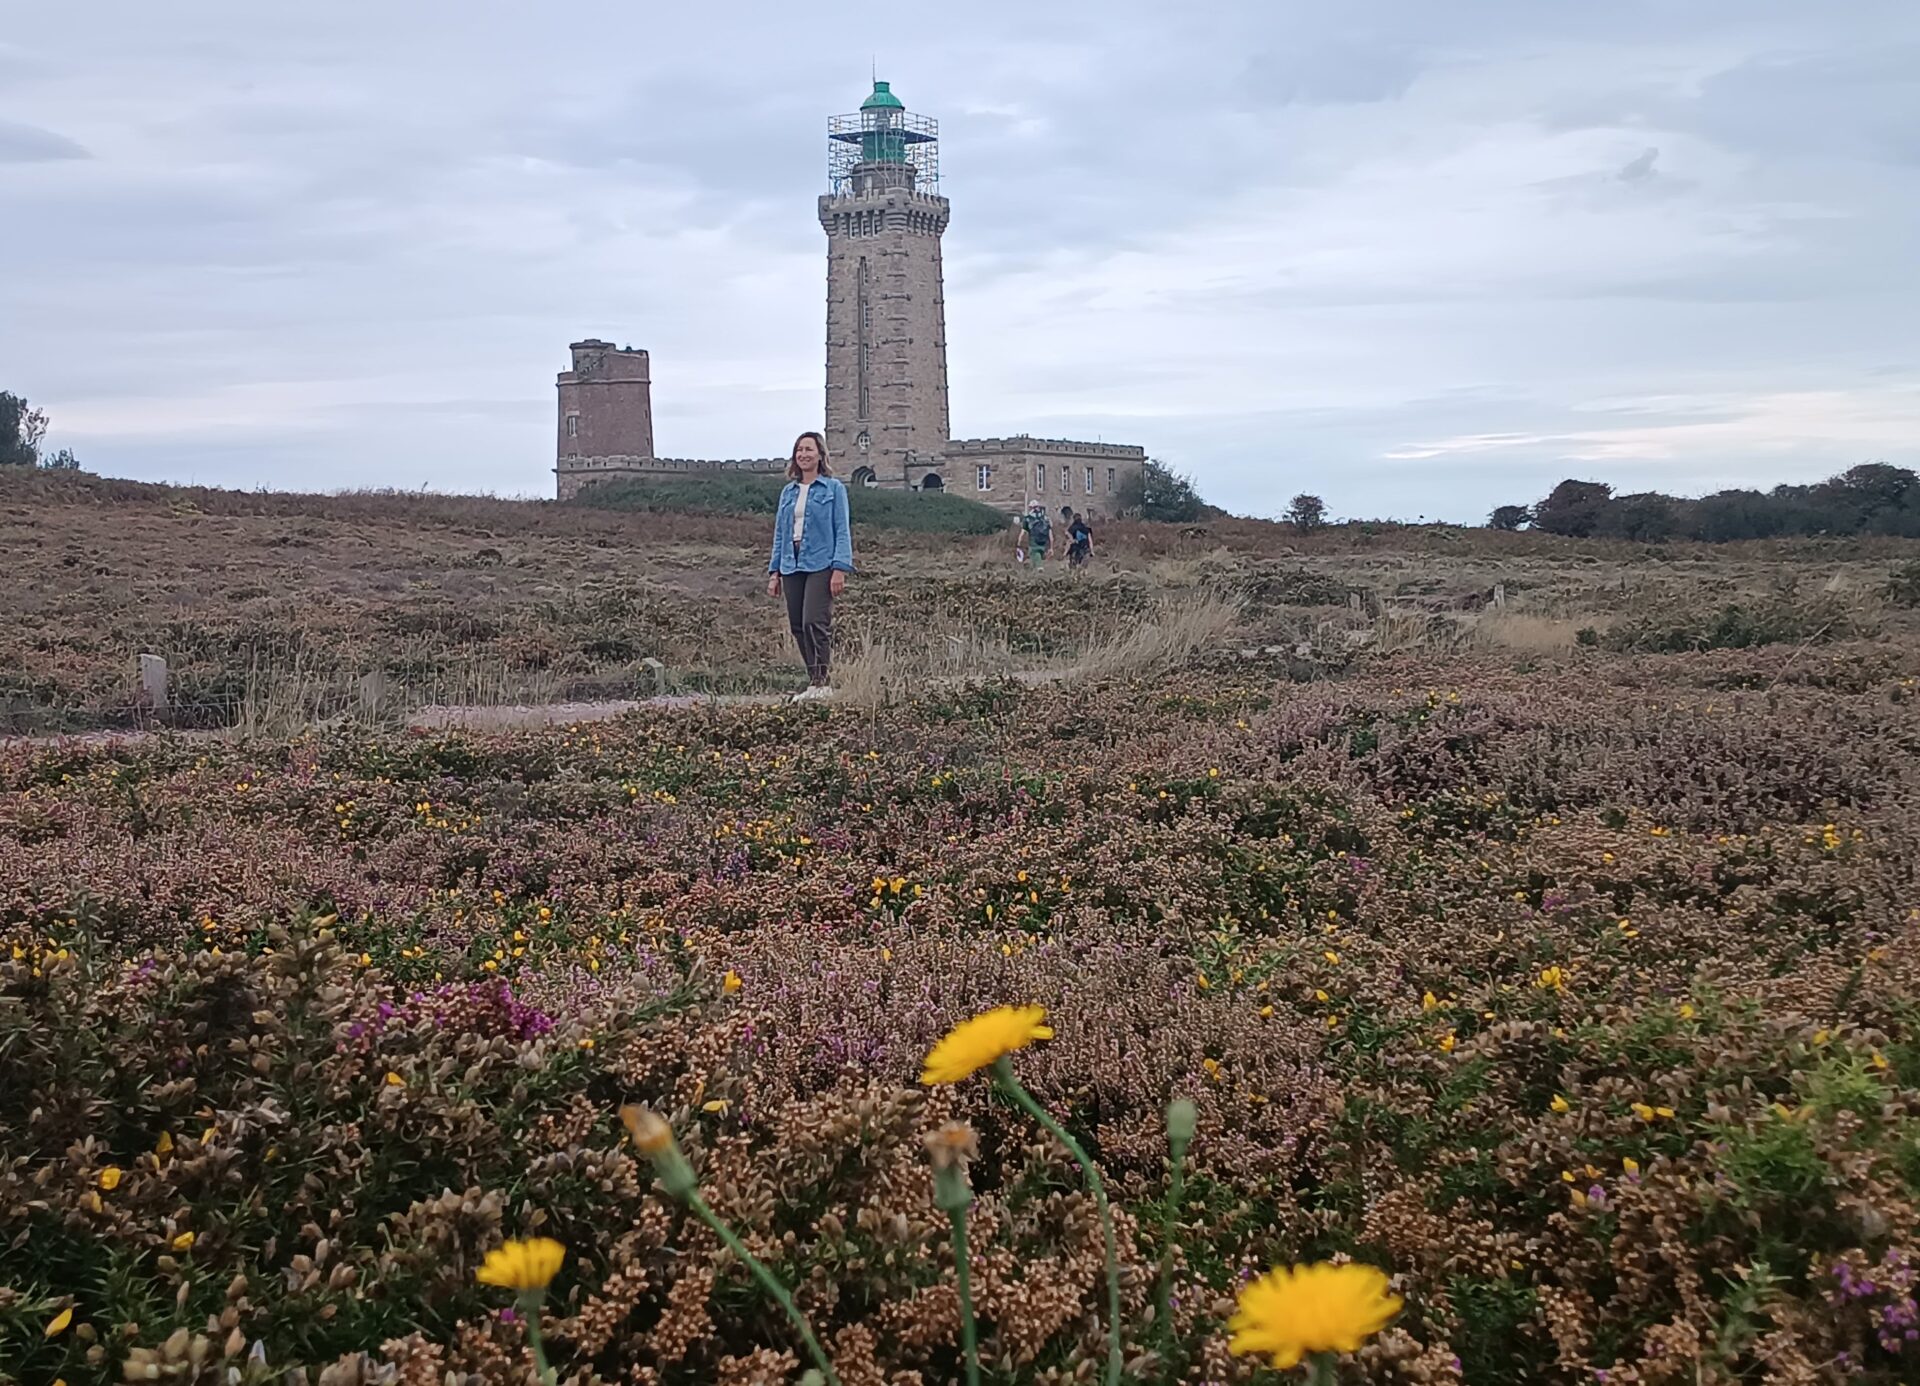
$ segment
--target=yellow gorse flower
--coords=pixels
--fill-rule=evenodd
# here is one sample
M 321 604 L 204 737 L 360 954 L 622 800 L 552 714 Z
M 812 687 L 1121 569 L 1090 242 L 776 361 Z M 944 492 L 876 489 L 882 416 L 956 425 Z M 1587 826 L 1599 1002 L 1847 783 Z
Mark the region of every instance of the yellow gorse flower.
M 108 1192 L 114 1191 L 119 1185 L 123 1177 L 123 1172 L 118 1166 L 108 1166 L 101 1171 L 98 1177 L 99 1188 Z
M 46 1326 L 44 1330 L 44 1338 L 53 1338 L 66 1330 L 71 1324 L 74 1317 L 74 1309 L 69 1306 L 56 1315 Z
M 723 977 L 722 988 L 724 993 L 731 994 L 741 990 L 743 982 L 739 975 L 734 970 L 728 970 Z
M 1359 1264 L 1316 1264 L 1277 1268 L 1248 1284 L 1239 1294 L 1237 1310 L 1228 1323 L 1233 1354 L 1265 1356 L 1276 1370 L 1294 1368 L 1308 1353 L 1356 1351 L 1400 1311 L 1402 1300 L 1389 1292 L 1387 1276 L 1375 1267 Z
M 932 1048 L 925 1060 L 920 1082 L 929 1086 L 958 1082 L 1037 1040 L 1052 1039 L 1053 1031 L 1045 1022 L 1045 1009 L 1039 1006 L 1002 1007 L 981 1014 L 956 1026 Z
M 558 1272 L 564 1260 L 565 1248 L 558 1242 L 545 1237 L 526 1240 L 511 1240 L 489 1252 L 483 1264 L 476 1273 L 478 1283 L 527 1292 L 544 1290 Z

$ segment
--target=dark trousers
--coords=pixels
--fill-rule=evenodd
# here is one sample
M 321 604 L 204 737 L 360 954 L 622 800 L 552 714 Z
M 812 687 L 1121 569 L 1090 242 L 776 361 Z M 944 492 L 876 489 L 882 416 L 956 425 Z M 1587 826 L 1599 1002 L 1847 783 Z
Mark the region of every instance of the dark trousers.
M 780 581 L 786 598 L 791 631 L 808 671 L 810 683 L 825 684 L 828 680 L 831 644 L 832 595 L 830 586 L 831 570 L 785 574 Z

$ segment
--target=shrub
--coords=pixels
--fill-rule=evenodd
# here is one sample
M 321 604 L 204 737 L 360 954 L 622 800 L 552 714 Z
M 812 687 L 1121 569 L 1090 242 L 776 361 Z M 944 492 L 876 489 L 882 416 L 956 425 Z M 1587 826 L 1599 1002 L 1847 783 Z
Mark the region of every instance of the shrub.
M 775 477 L 718 473 L 708 476 L 662 477 L 587 488 L 575 503 L 593 508 L 648 514 L 692 514 L 772 517 L 784 482 Z M 849 486 L 851 516 L 855 525 L 933 534 L 984 535 L 1006 531 L 1012 521 L 998 511 L 975 500 L 942 492 L 923 492 Z
M 1870 622 L 1830 595 L 1807 599 L 1784 593 L 1699 610 L 1676 604 L 1615 624 L 1599 639 L 1605 648 L 1622 652 L 1671 653 L 1717 649 L 1744 649 L 1776 643 L 1821 643 L 1858 637 L 1873 632 Z
M 1497 507 L 1488 517 L 1488 527 L 1503 531 L 1516 531 L 1531 522 L 1534 515 L 1530 506 L 1508 504 Z
M 1322 499 L 1313 495 L 1303 493 L 1293 497 L 1283 519 L 1302 533 L 1310 533 L 1326 527 L 1326 506 Z
M 1895 605 L 1907 608 L 1920 607 L 1920 558 L 1896 566 L 1890 574 L 1885 589 L 1887 599 Z
M 1207 517 L 1212 512 L 1200 496 L 1193 478 L 1153 459 L 1148 459 L 1137 474 L 1131 474 L 1123 481 L 1116 499 L 1122 512 L 1136 518 L 1165 523 L 1190 523 Z

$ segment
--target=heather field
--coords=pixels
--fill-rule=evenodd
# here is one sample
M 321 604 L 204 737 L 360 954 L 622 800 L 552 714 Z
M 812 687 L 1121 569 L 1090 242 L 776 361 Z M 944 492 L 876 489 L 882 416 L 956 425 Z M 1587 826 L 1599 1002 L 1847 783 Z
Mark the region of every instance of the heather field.
M 1793 1383 L 1920 1380 L 1920 643 L 1885 584 L 1906 550 L 1668 552 L 1434 531 L 1292 539 L 1275 527 L 1223 526 L 1197 538 L 1140 527 L 1083 580 L 996 571 L 973 539 L 881 541 L 845 619 L 868 626 L 864 693 L 832 706 L 693 706 L 511 734 L 412 730 L 372 716 L 274 734 L 23 741 L 0 747 L 0 1381 L 528 1382 L 532 1326 L 561 1382 L 798 1382 L 814 1359 L 741 1253 L 776 1275 L 846 1386 L 965 1380 L 955 1256 L 933 1166 L 960 1161 L 983 1381 L 1099 1382 L 1108 1374 L 1109 1292 L 1100 1211 L 1068 1150 L 986 1074 L 923 1085 L 927 1053 L 954 1024 L 1003 1004 L 1044 1006 L 1052 1034 L 1009 1055 L 1010 1070 L 1099 1167 L 1114 1220 L 1123 1380 L 1149 1384 L 1301 1379 L 1230 1351 L 1236 1296 L 1269 1267 L 1320 1260 L 1381 1268 L 1402 1308 L 1331 1369 L 1345 1383 Z M 323 650 L 430 596 L 382 577 L 484 543 L 503 554 L 490 610 L 502 630 L 540 632 L 518 554 L 571 552 L 603 580 L 708 546 L 658 608 L 697 629 L 728 601 L 727 521 L 605 515 L 483 501 L 489 536 L 446 535 L 474 517 L 395 520 L 345 618 L 352 577 L 315 559 L 308 589 L 263 540 L 364 504 L 237 499 L 231 525 L 199 519 L 201 561 L 284 574 L 282 618 Z M 12 631 L 15 671 L 98 712 L 136 629 L 173 601 L 133 577 L 110 623 L 53 619 L 77 589 L 15 571 L 46 617 L 39 640 Z M 16 504 L 10 523 L 54 551 L 152 497 Z M 921 681 L 926 630 L 988 658 L 1054 660 L 1049 680 Z M 476 1276 L 505 1239 L 564 1246 L 541 1312 Z M 733 1248 L 690 1205 L 630 1104 L 663 1118 Z M 1169 1160 L 1169 1104 L 1187 1101 L 1196 1131 L 1183 1160 Z M 181 544 L 149 508 L 141 532 Z

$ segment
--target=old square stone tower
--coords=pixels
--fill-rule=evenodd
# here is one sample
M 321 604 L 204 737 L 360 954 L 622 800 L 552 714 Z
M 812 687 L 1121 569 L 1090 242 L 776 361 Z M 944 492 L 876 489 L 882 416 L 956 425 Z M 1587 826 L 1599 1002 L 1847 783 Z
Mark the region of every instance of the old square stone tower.
M 828 241 L 824 432 L 835 469 L 854 486 L 925 492 L 954 491 L 1013 514 L 1037 502 L 1054 511 L 1065 504 L 1094 515 L 1111 515 L 1146 459 L 1140 446 L 1011 435 L 966 440 L 951 437 L 942 252 L 950 205 L 940 190 L 937 122 L 908 111 L 887 82 L 878 81 L 857 112 L 828 119 L 828 191 L 818 198 L 818 219 Z M 653 448 L 650 360 L 646 352 L 592 337 L 572 344 L 572 369 L 559 374 L 557 491 L 563 501 L 594 485 L 684 473 L 782 472 L 785 456 L 721 460 L 656 457 Z M 770 446 L 778 449 L 816 421 L 802 418 Z
M 850 469 L 865 465 L 877 476 L 900 475 L 909 458 L 938 455 L 950 437 L 941 239 L 949 220 L 949 203 L 938 194 L 937 125 L 931 118 L 909 114 L 886 82 L 877 82 L 858 113 L 829 121 L 829 192 L 819 197 L 818 216 L 828 242 L 825 433 L 830 454 Z

